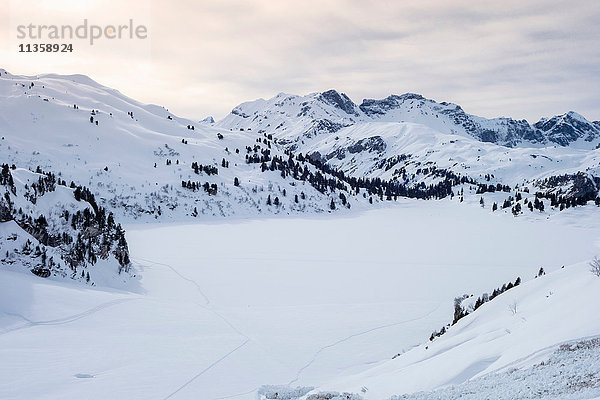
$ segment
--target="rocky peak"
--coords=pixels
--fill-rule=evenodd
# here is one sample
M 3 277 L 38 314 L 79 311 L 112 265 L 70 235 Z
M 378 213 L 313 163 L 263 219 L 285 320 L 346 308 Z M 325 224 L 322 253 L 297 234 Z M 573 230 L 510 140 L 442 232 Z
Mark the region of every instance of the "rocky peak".
M 406 101 L 413 100 L 423 101 L 426 100 L 422 95 L 413 93 L 406 93 L 401 95 L 391 95 L 382 100 L 370 99 L 364 99 L 359 108 L 366 114 L 370 116 L 385 114 L 387 111 L 398 108 Z
M 320 94 L 318 97 L 319 100 L 331 105 L 342 110 L 350 115 L 358 115 L 355 104 L 346 94 L 342 93 L 341 94 L 335 90 L 331 89 Z
M 580 137 L 589 143 L 600 137 L 600 127 L 596 124 L 589 121 L 579 114 L 573 111 L 547 119 L 542 119 L 533 126 L 540 130 L 549 141 L 562 146 L 567 146 L 572 142 L 577 141 Z

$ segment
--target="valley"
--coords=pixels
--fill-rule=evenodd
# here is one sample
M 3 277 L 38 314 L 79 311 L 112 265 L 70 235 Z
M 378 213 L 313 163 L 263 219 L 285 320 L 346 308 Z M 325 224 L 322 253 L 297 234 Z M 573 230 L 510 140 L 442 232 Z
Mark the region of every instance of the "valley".
M 600 333 L 597 309 L 600 280 L 590 273 L 588 264 L 600 251 L 600 124 L 572 111 L 531 123 L 504 117 L 489 119 L 469 114 L 459 106 L 410 93 L 356 103 L 335 89 L 306 95 L 283 94 L 238 105 L 223 120 L 181 118 L 160 106 L 143 104 L 82 75 L 21 76 L 0 69 L 0 256 L 0 398 L 5 399 L 218 399 L 385 400 L 398 396 L 459 398 L 467 392 L 500 385 L 513 396 L 535 396 L 510 381 L 510 370 L 533 382 L 557 372 L 552 360 L 575 357 L 564 345 L 596 362 L 596 338 Z M 560 379 L 553 394 L 600 396 L 600 380 L 572 375 L 584 383 L 575 391 Z

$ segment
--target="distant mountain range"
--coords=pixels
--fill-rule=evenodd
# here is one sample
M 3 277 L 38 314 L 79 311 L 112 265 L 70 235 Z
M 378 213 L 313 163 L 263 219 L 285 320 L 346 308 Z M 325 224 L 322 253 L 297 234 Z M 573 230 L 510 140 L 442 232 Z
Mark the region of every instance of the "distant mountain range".
M 600 121 L 589 121 L 581 115 L 573 111 L 549 118 L 544 118 L 533 124 L 525 120 L 516 120 L 504 117 L 488 119 L 466 113 L 459 105 L 427 99 L 418 94 L 410 93 L 399 95 L 391 95 L 382 100 L 366 99 L 358 106 L 348 96 L 335 90 L 303 96 L 280 94 L 269 100 L 258 100 L 242 104 L 232 110 L 231 114 L 223 121 L 224 126 L 245 125 L 262 129 L 271 128 L 283 132 L 294 128 L 299 125 L 307 130 L 318 121 L 316 128 L 328 132 L 333 132 L 344 126 L 372 122 L 410 122 L 424 125 L 442 133 L 468 136 L 483 142 L 487 142 L 509 147 L 569 146 L 574 145 L 580 148 L 596 148 L 600 143 Z M 273 127 L 274 119 L 280 122 Z

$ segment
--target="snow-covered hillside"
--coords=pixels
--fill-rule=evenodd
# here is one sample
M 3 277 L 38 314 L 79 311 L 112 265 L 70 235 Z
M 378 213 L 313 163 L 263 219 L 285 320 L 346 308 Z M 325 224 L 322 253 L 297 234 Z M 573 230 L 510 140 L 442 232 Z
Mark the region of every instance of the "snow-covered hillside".
M 74 280 L 93 285 L 128 287 L 131 283 L 130 279 L 134 273 L 131 269 L 128 247 L 122 227 L 114 218 L 113 214 L 98 206 L 93 195 L 86 189 L 72 183 L 68 188 L 66 182 L 56 178 L 54 174 L 41 171 L 33 172 L 4 164 L 0 173 L 0 188 L 4 189 L 4 194 L 0 201 L 0 249 L 2 269 L 24 272 L 29 271 L 38 276 L 45 278 Z
M 274 146 L 268 136 L 254 132 L 226 132 L 205 122 L 200 123 L 180 118 L 161 107 L 141 104 L 84 76 L 67 76 L 45 75 L 33 77 L 17 76 L 0 69 L 0 154 L 4 162 L 32 170 L 40 166 L 43 171 L 51 171 L 68 182 L 74 181 L 91 189 L 100 204 L 122 217 L 129 219 L 185 219 L 204 215 L 215 216 L 316 212 L 329 211 L 333 195 L 323 188 L 328 185 L 317 182 L 316 169 L 305 161 L 297 161 L 292 167 L 284 150 Z M 292 169 L 299 171 L 303 179 L 288 176 Z M 256 162 L 248 162 L 248 156 L 260 156 Z M 269 165 L 262 169 L 261 157 Z
M 317 391 L 344 391 L 357 393 L 366 399 L 386 399 L 396 395 L 440 388 L 435 392 L 396 397 L 392 399 L 420 399 L 543 398 L 580 399 L 600 396 L 600 347 L 597 342 L 600 337 L 600 317 L 597 309 L 600 293 L 600 278 L 590 274 L 588 263 L 579 263 L 531 280 L 502 294 L 449 328 L 445 334 L 379 366 L 351 377 L 345 377 L 336 382 L 328 383 Z

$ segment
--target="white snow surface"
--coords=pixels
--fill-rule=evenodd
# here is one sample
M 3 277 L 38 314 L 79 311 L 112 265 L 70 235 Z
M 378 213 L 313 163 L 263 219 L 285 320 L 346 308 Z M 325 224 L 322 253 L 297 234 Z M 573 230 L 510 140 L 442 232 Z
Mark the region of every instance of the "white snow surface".
M 600 391 L 600 338 L 596 337 L 571 342 L 560 345 L 545 360 L 526 368 L 510 368 L 504 372 L 492 373 L 470 380 L 462 384 L 449 386 L 430 392 L 420 392 L 408 395 L 398 396 L 393 396 L 391 400 L 420 400 L 424 399 L 439 400 L 448 400 L 461 399 L 468 400 L 501 398 L 510 399 L 580 400 L 585 399 L 597 399 Z
M 457 207 L 456 202 L 403 200 L 395 207 L 344 216 L 236 220 L 188 225 L 127 225 L 131 254 L 138 270 L 140 288 L 126 291 L 78 286 L 0 270 L 0 398 L 72 399 L 76 398 L 181 399 L 255 399 L 264 384 L 356 391 L 366 385 L 368 398 L 377 398 L 454 383 L 509 366 L 525 365 L 539 358 L 521 359 L 559 342 L 600 333 L 600 323 L 596 311 L 600 280 L 588 273 L 582 261 L 593 257 L 598 241 L 597 209 L 577 208 L 554 219 L 516 219 L 471 206 Z M 509 291 L 462 321 L 424 350 L 429 334 L 451 320 L 453 297 L 463 293 L 481 294 L 519 276 L 525 281 L 521 287 Z M 519 312 L 512 316 L 505 305 L 515 298 L 519 304 Z M 541 265 L 550 273 L 546 277 L 532 279 Z M 423 380 L 424 365 L 436 372 Z

